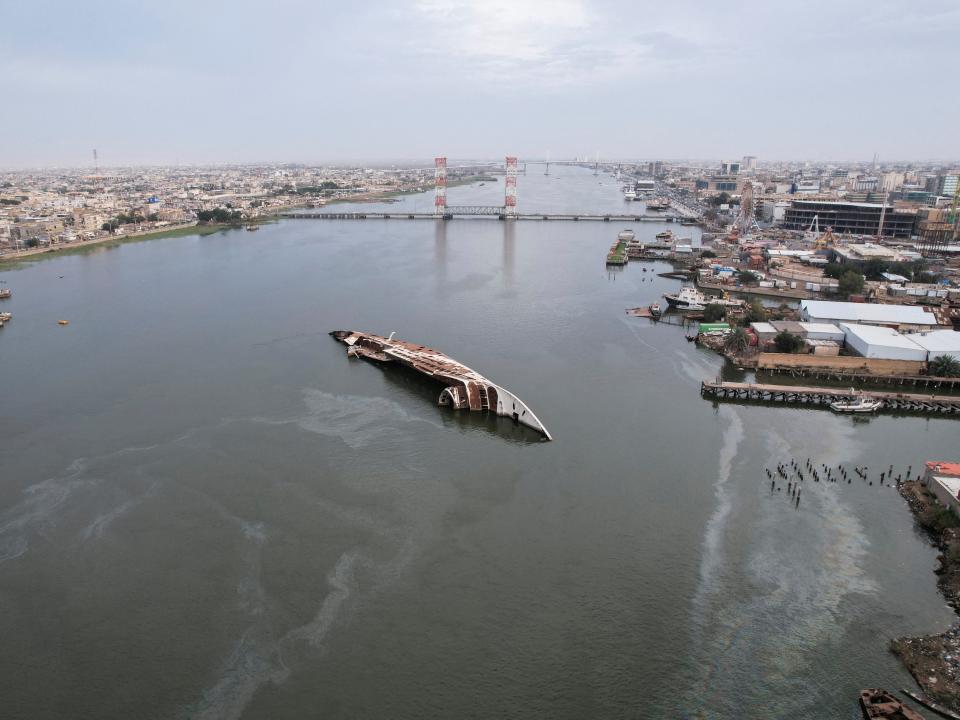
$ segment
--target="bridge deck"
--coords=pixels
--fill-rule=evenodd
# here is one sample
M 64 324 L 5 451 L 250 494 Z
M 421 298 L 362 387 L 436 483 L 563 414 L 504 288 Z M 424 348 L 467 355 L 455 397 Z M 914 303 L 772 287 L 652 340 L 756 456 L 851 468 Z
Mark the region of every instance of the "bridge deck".
M 513 215 L 493 212 L 448 212 L 441 218 L 432 213 L 400 212 L 350 212 L 280 213 L 280 217 L 288 219 L 362 220 L 385 219 L 430 220 L 459 218 L 504 220 L 509 219 L 532 221 L 565 221 L 636 222 L 679 222 L 685 219 L 674 215 L 654 214 L 611 214 L 567 213 L 563 214 L 549 213 L 525 213 Z

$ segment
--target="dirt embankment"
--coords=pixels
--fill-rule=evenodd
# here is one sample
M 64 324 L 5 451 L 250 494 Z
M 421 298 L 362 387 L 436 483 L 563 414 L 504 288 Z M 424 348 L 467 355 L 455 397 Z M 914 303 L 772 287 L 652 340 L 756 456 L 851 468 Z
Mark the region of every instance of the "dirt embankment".
M 891 642 L 891 650 L 899 656 L 925 693 L 956 711 L 960 711 L 960 625 L 955 625 L 944 633 L 916 638 L 899 638 Z M 956 609 L 960 608 L 960 521 L 917 481 L 901 483 L 900 492 L 909 505 L 917 521 L 939 549 L 938 586 L 950 605 Z

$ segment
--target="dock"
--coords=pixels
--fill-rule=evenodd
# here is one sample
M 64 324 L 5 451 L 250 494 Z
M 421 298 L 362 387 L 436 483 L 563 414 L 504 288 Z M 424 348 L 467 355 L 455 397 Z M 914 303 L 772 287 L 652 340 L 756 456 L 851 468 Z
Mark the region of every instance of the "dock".
M 701 395 L 715 399 L 817 405 L 828 406 L 831 402 L 852 400 L 863 398 L 883 402 L 882 409 L 943 414 L 960 414 L 960 396 L 948 396 L 837 388 L 727 382 L 718 380 L 701 382 Z
M 459 410 L 464 409 L 476 412 L 492 412 L 499 416 L 512 418 L 515 423 L 524 425 L 542 434 L 546 440 L 553 440 L 552 436 L 529 407 L 511 392 L 487 379 L 472 369 L 434 349 L 400 340 L 395 340 L 392 334 L 388 337 L 358 331 L 338 330 L 329 334 L 348 346 L 347 352 L 348 356 L 381 363 L 395 362 L 422 374 L 445 386 L 439 396 L 437 404 Z

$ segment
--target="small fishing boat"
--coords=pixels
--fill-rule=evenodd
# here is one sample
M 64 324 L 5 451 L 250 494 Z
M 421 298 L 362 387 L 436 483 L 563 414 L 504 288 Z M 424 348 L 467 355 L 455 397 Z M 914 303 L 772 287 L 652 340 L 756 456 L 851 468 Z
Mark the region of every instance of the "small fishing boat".
M 255 231 L 259 230 L 259 225 L 253 224 L 249 224 L 245 227 L 247 231 Z
M 69 320 L 61 319 L 62 320 L 58 320 L 58 324 L 62 326 L 65 326 L 69 324 Z
M 872 720 L 878 718 L 888 718 L 892 720 L 924 720 L 923 716 L 902 703 L 897 698 L 887 691 L 882 689 L 865 689 L 860 692 L 859 703 L 865 720 Z
M 878 400 L 871 400 L 861 397 L 855 400 L 843 401 L 837 401 L 830 403 L 830 409 L 839 413 L 870 413 L 875 412 L 883 407 L 883 402 Z
M 0 299 L 7 299 L 12 297 L 12 291 L 8 288 L 0 288 Z
M 0 322 L 5 322 L 3 323 L 10 321 L 12 318 L 12 314 L 9 312 L 3 312 L 1 313 L 0 314 Z
M 653 303 L 649 305 L 649 309 L 650 313 L 653 318 L 659 318 L 662 314 L 662 309 L 659 303 Z

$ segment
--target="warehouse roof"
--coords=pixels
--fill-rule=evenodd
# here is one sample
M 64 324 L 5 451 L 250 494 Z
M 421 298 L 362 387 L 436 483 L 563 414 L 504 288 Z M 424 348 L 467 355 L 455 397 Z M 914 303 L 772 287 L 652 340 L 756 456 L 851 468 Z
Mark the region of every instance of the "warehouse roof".
M 835 324 L 829 323 L 803 322 L 799 323 L 800 327 L 808 333 L 822 333 L 839 334 L 843 332 Z
M 938 321 L 934 315 L 921 307 L 913 305 L 874 304 L 811 300 L 801 300 L 801 312 L 808 318 L 843 320 L 854 322 L 887 322 L 918 325 L 937 325 Z
M 851 334 L 869 344 L 876 347 L 894 347 L 915 350 L 922 349 L 907 336 L 901 334 L 894 329 L 882 326 L 850 324 L 844 323 L 840 327 L 847 333 Z
M 908 336 L 912 341 L 930 352 L 960 352 L 960 333 L 949 329 L 912 333 Z

